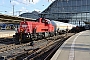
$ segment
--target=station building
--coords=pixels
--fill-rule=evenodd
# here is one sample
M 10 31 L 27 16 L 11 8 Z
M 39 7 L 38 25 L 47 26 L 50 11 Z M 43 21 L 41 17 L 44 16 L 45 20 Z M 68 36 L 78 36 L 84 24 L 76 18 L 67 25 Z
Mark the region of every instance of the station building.
M 40 15 L 42 17 L 48 18 L 52 20 L 57 20 L 61 21 L 66 22 L 80 26 L 84 26 L 86 24 L 83 22 L 90 22 L 90 0 L 56 0 L 52 2 Z
M 39 18 L 39 14 L 38 16 L 39 12 L 35 11 L 32 12 L 31 13 L 29 12 L 24 13 L 18 16 L 21 16 L 19 17 L 31 18 L 35 19 Z

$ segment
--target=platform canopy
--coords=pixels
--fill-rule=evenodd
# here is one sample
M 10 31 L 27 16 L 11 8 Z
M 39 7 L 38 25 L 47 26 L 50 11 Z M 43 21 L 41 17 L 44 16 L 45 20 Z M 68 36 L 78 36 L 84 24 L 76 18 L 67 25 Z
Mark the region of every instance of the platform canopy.
M 21 21 L 25 21 L 23 20 L 28 21 L 35 21 L 36 19 L 29 18 L 21 17 L 12 16 L 0 14 L 0 22 L 9 23 L 19 23 Z
M 90 22 L 82 21 L 86 24 L 90 24 Z

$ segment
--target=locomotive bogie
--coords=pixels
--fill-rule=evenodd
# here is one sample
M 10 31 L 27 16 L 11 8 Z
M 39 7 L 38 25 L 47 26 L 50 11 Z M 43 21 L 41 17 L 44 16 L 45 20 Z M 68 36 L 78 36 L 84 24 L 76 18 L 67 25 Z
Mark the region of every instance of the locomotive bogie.
M 33 34 L 27 33 L 29 34 L 25 33 L 17 33 L 14 35 L 15 41 L 16 42 L 20 42 L 18 43 L 22 42 L 26 42 L 39 39 L 46 38 L 52 36 L 54 36 L 54 32 L 44 32 L 40 33 Z
M 13 36 L 14 38 L 16 43 L 19 42 L 17 43 L 23 42 L 32 41 L 30 40 L 31 38 L 31 34 L 23 33 L 17 33 Z

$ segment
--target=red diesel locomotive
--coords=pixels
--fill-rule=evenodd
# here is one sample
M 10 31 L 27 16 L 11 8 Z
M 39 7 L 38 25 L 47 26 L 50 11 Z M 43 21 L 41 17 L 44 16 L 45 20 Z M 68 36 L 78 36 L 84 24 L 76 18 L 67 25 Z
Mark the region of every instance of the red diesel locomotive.
M 20 27 L 17 31 L 14 36 L 15 40 L 16 41 L 20 43 L 21 42 L 30 41 L 43 38 L 46 37 L 55 35 L 54 34 L 54 27 L 48 19 L 40 18 L 35 21 L 24 21 L 20 22 Z

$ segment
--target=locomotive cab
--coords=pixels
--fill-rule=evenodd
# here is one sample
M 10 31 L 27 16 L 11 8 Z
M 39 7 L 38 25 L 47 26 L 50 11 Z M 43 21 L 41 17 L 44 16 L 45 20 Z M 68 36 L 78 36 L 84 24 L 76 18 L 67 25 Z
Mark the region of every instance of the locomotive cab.
M 48 24 L 48 23 L 47 19 L 41 18 L 40 18 L 36 20 L 36 22 Z

